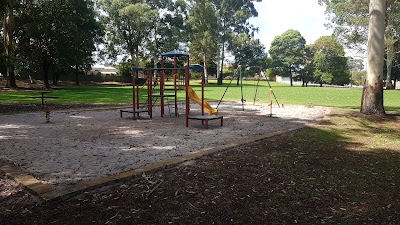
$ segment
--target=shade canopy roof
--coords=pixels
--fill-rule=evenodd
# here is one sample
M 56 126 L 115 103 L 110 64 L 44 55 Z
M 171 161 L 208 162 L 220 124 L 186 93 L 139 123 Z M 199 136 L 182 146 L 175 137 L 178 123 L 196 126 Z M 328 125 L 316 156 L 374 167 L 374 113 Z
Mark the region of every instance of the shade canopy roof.
M 160 55 L 163 57 L 176 57 L 189 56 L 189 53 L 184 52 L 182 51 L 174 50 L 169 52 L 163 53 Z
M 191 70 L 197 71 L 201 71 L 203 68 L 203 66 L 196 64 L 194 65 L 190 65 L 189 68 Z

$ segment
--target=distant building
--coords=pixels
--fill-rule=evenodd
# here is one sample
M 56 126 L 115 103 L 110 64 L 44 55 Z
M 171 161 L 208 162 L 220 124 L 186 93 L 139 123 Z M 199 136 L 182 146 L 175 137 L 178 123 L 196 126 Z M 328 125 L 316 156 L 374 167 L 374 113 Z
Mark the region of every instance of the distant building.
M 94 65 L 93 67 L 92 65 L 91 71 L 88 73 L 91 75 L 117 75 L 118 73 L 118 69 L 114 67 L 110 66 L 102 65 Z

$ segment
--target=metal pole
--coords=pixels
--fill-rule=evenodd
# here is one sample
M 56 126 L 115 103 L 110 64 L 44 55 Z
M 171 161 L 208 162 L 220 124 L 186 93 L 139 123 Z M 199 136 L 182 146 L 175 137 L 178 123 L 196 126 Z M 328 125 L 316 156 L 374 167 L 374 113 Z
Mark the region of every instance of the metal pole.
M 188 119 L 190 111 L 190 102 L 188 89 L 189 87 L 189 57 L 188 60 L 188 65 L 186 66 L 185 73 L 185 93 L 186 109 L 186 127 L 188 127 L 189 119 Z
M 178 71 L 175 69 L 174 71 L 173 69 L 174 89 L 174 98 L 175 116 L 178 116 L 178 112 L 177 97 L 177 75 Z M 177 58 L 178 57 L 174 56 L 174 68 L 177 68 Z
M 151 119 L 152 117 L 152 106 L 153 102 L 152 95 L 153 89 L 152 91 L 153 86 L 153 82 L 152 80 L 153 76 L 153 72 L 149 73 L 147 73 L 148 79 L 148 113 Z M 146 73 L 146 71 L 143 72 Z
M 258 78 L 255 92 L 254 100 L 253 104 L 254 106 L 256 101 L 258 89 L 259 83 L 259 78 Z
M 201 106 L 202 116 L 204 116 L 204 89 L 205 79 L 204 68 L 203 66 L 202 73 L 202 91 L 201 89 L 202 95 L 202 104 Z
M 280 106 L 276 97 L 273 91 L 272 93 L 279 108 L 280 108 Z M 268 79 L 267 78 L 267 82 L 271 90 L 272 90 L 272 88 L 270 84 Z
M 132 74 L 132 95 L 133 93 L 132 100 L 133 98 L 132 106 L 133 118 L 135 121 L 136 117 L 135 117 L 136 115 L 136 93 L 135 86 L 136 86 L 135 82 L 136 78 L 136 74 L 134 70 Z
M 161 107 L 161 117 L 165 116 L 164 115 L 164 80 L 165 72 L 162 68 L 160 78 L 160 93 L 161 101 L 160 99 Z M 166 57 L 162 57 L 161 67 L 164 68 L 165 58 Z

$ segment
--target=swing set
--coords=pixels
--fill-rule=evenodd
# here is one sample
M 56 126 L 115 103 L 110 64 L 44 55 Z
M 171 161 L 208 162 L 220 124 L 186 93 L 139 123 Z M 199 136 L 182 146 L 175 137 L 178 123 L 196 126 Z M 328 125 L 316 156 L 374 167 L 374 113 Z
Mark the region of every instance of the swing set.
M 234 74 L 231 78 L 222 96 L 217 105 L 216 110 L 219 106 L 222 101 L 232 82 L 235 78 L 238 79 L 238 85 L 240 85 L 241 93 L 242 112 L 243 111 L 245 111 L 244 106 L 246 99 L 244 98 L 243 87 L 243 75 L 242 70 L 243 66 L 242 65 L 238 65 L 237 69 L 235 69 Z M 257 97 L 260 80 L 260 76 L 265 77 L 265 74 L 262 67 L 258 66 L 246 66 L 245 69 L 248 70 L 252 68 L 255 68 L 259 70 L 259 76 L 257 77 L 257 81 L 255 89 L 255 94 L 253 100 L 253 104 L 255 104 Z M 273 100 L 272 99 L 274 98 L 279 108 L 280 108 L 280 105 L 276 97 L 268 78 L 266 80 L 270 89 L 269 88 L 270 102 L 270 118 L 272 115 L 272 104 Z

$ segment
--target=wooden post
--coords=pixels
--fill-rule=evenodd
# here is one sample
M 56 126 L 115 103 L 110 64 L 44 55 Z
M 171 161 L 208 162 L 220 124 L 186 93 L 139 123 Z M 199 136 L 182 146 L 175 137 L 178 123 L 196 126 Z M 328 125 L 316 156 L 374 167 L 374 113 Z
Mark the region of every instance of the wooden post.
M 164 115 L 164 87 L 165 83 L 164 85 L 165 72 L 163 68 L 164 68 L 165 62 L 165 57 L 162 57 L 161 68 L 162 68 L 160 78 L 160 95 L 161 111 L 161 117 L 165 116 Z
M 135 84 L 136 77 L 136 73 L 133 67 L 132 76 L 132 95 L 133 93 L 132 98 L 132 105 L 133 119 L 136 120 L 136 93 L 135 89 L 136 83 Z

